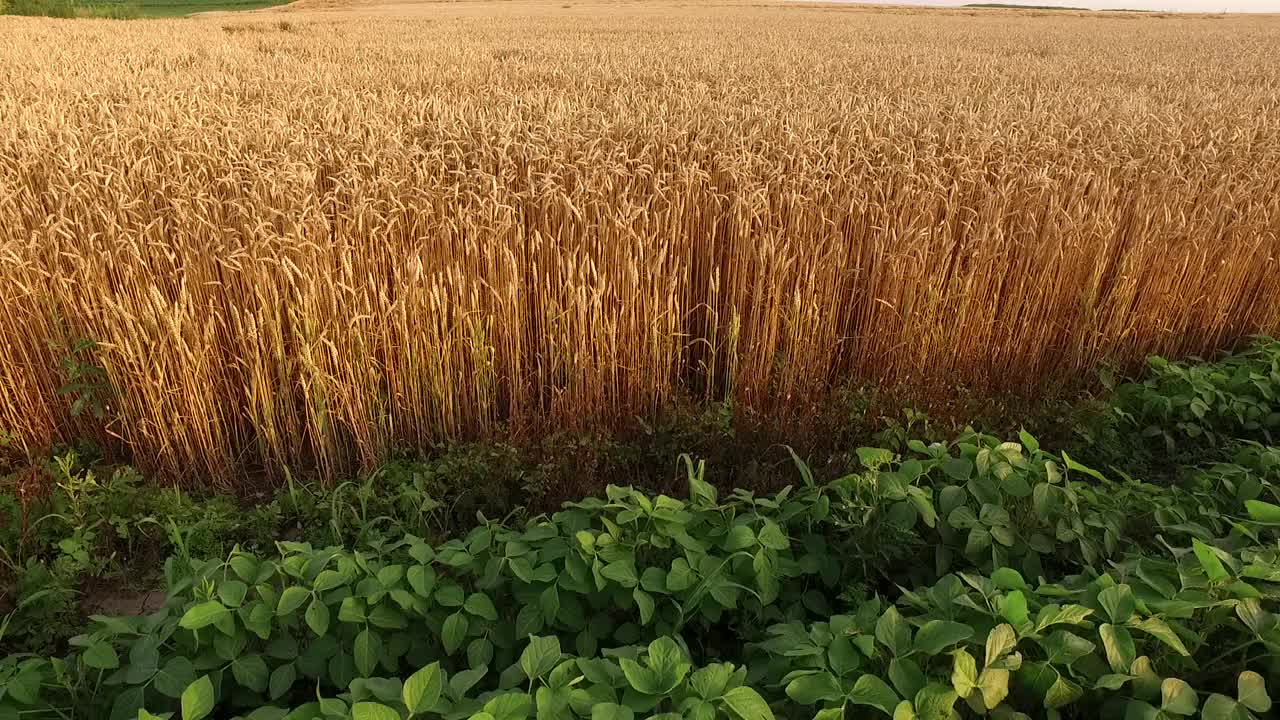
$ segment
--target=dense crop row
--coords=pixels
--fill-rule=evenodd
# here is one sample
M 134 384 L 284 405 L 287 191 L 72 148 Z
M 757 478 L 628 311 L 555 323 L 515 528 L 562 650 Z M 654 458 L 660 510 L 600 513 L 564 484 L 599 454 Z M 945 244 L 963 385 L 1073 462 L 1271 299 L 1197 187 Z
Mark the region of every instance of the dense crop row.
M 11 658 L 3 667 L 0 700 L 13 712 L 133 718 L 143 712 L 179 711 L 182 717 L 317 718 L 702 718 L 843 717 L 847 708 L 866 707 L 900 719 L 944 720 L 961 711 L 999 717 L 1122 714 L 1128 717 L 1202 716 L 1207 719 L 1264 717 L 1271 707 L 1266 685 L 1280 651 L 1280 488 L 1271 472 L 1245 472 L 1249 481 L 1208 475 L 1184 490 L 1111 480 L 1063 455 L 1049 454 L 1025 433 L 1018 443 L 971 435 L 951 445 L 916 445 L 904 458 L 872 447 L 859 451 L 867 470 L 820 486 L 797 458 L 801 484 L 765 498 L 740 491 L 722 499 L 690 460 L 687 501 L 617 487 L 517 529 L 489 521 L 462 537 L 433 546 L 413 536 L 352 551 L 281 541 L 278 554 L 167 564 L 168 602 L 158 613 L 132 618 L 96 618 L 68 660 Z
M 1280 275 L 1276 266 L 1280 156 L 1274 21 L 894 14 L 806 8 L 483 8 L 430 5 L 431 18 L 397 21 L 297 15 L 286 29 L 264 19 L 132 24 L 0 20 L 0 346 L 0 430 L 29 452 L 87 436 L 128 451 L 154 475 L 185 483 L 235 483 L 242 469 L 317 469 L 331 480 L 380 463 L 394 447 L 503 432 L 602 425 L 645 414 L 685 397 L 733 400 L 739 407 L 801 413 L 836 381 L 908 384 L 921 391 L 1033 389 L 1090 376 L 1101 362 L 1209 351 L 1280 323 Z

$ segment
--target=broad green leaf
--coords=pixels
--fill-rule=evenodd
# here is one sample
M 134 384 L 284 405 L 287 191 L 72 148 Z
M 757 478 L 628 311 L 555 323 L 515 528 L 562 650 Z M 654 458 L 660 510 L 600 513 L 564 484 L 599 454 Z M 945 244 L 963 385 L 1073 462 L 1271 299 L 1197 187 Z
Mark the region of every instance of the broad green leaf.
M 724 663 L 714 663 L 692 673 L 689 680 L 690 687 L 699 697 L 709 700 L 714 700 L 724 693 L 734 673 L 734 668 L 732 664 Z
M 1130 675 L 1109 673 L 1101 676 L 1094 684 L 1095 689 L 1104 689 L 1114 691 L 1119 690 L 1127 683 L 1135 679 L 1135 676 Z
M 255 654 L 249 654 L 238 657 L 232 664 L 232 674 L 238 684 L 256 692 L 266 691 L 269 678 L 269 670 L 261 655 Z
M 952 720 L 954 707 L 958 699 L 958 695 L 951 687 L 937 683 L 930 683 L 915 696 L 913 704 L 916 712 L 920 720 Z
M 1029 452 L 1033 454 L 1039 451 L 1040 446 L 1036 438 L 1024 429 L 1021 429 L 1018 434 L 1020 442 L 1027 450 Z
M 456 612 L 446 618 L 442 626 L 441 638 L 447 655 L 452 655 L 461 647 L 467 635 L 469 622 L 466 615 L 462 612 Z
M 493 656 L 494 648 L 492 642 L 485 638 L 478 638 L 471 641 L 468 646 L 467 651 L 468 664 L 470 668 L 487 668 Z
M 854 644 L 848 637 L 836 636 L 827 648 L 827 658 L 829 667 L 839 676 L 843 676 L 855 670 L 861 665 L 862 656 L 855 648 Z
M 659 685 L 660 680 L 654 671 L 640 665 L 637 661 L 624 657 L 619 659 L 619 664 L 624 675 L 631 688 L 638 692 L 646 695 L 655 696 L 661 693 Z
M 395 587 L 405 575 L 405 568 L 401 565 L 396 564 L 383 567 L 378 571 L 376 576 L 378 581 L 385 589 L 389 590 Z
M 1193 539 L 1193 550 L 1208 578 L 1212 583 L 1227 579 L 1229 575 L 1220 559 L 1212 547 L 1198 539 Z
M 119 694 L 111 705 L 110 720 L 132 720 L 137 717 L 144 704 L 144 686 L 135 686 Z M 37 701 L 34 697 L 24 698 L 18 698 L 12 679 L 8 687 L 8 696 L 27 704 L 33 704 Z
M 651 596 L 638 587 L 633 590 L 633 598 L 637 605 L 639 611 L 640 621 L 640 625 L 648 625 L 651 620 L 655 610 L 655 604 Z
M 834 676 L 825 672 L 820 672 L 814 674 L 804 675 L 793 680 L 786 686 L 786 695 L 798 704 L 811 705 L 823 701 L 834 701 L 842 698 L 845 694 L 839 683 Z
M 732 552 L 753 546 L 756 542 L 755 534 L 750 527 L 744 524 L 737 524 L 732 527 L 723 542 L 723 548 L 725 551 Z
M 344 623 L 361 623 L 367 620 L 364 601 L 362 598 L 348 597 L 342 601 L 339 611 L 338 620 Z
M 1017 633 L 1009 624 L 1000 624 L 989 632 L 985 645 L 985 657 L 984 666 L 989 667 L 1008 654 L 1017 646 Z
M 1251 720 L 1249 711 L 1244 705 L 1231 698 L 1215 693 L 1206 700 L 1201 711 L 1201 720 Z
M 382 655 L 383 645 L 381 635 L 366 628 L 358 634 L 354 641 L 353 652 L 353 657 L 356 669 L 364 677 L 371 677 Z
M 1112 623 L 1119 624 L 1126 622 L 1133 614 L 1135 607 L 1135 600 L 1130 587 L 1126 583 L 1106 588 L 1099 593 L 1098 600 L 1108 615 Z
M 375 702 L 356 702 L 351 709 L 351 714 L 352 720 L 401 720 L 400 713 L 388 706 Z
M 999 590 L 1018 590 L 1025 591 L 1030 589 L 1020 573 L 1013 569 L 1007 567 L 1003 567 L 994 571 L 991 575 L 991 581 Z
M 1259 522 L 1269 524 L 1280 524 L 1280 506 L 1273 504 L 1257 500 L 1246 500 L 1245 504 L 1247 511 L 1252 519 Z
M 723 695 L 723 702 L 733 716 L 740 720 L 773 720 L 774 716 L 769 706 L 757 692 L 749 687 L 743 686 L 732 689 Z
M 858 705 L 864 705 L 879 709 L 887 714 L 891 714 L 899 701 L 899 697 L 890 686 L 878 677 L 871 674 L 864 674 L 858 678 L 847 697 L 848 702 Z
M 120 667 L 120 661 L 116 650 L 110 643 L 103 640 L 96 640 L 82 653 L 81 658 L 88 667 L 101 670 L 112 670 Z
M 919 665 L 910 659 L 894 658 L 889 665 L 888 674 L 894 688 L 904 697 L 914 697 L 926 684 L 927 680 Z
M 414 714 L 422 714 L 427 712 L 436 705 L 442 692 L 444 680 L 440 669 L 439 662 L 434 662 L 414 673 L 404 684 L 402 691 L 402 699 L 407 709 Z
M 930 655 L 936 655 L 946 648 L 972 637 L 973 633 L 973 628 L 965 624 L 943 620 L 930 620 L 923 625 L 916 634 L 914 645 L 915 650 Z
M 949 457 L 943 460 L 941 467 L 945 474 L 962 484 L 968 481 L 972 474 L 974 467 L 972 461 L 966 458 Z
M 1262 713 L 1268 713 L 1273 705 L 1266 688 L 1264 678 L 1258 673 L 1251 670 L 1247 670 L 1240 673 L 1238 677 L 1238 696 L 1239 702 L 1255 712 Z
M 542 613 L 544 622 L 548 624 L 555 622 L 560 610 L 561 604 L 558 587 L 554 584 L 547 587 L 539 596 L 539 608 Z
M 464 605 L 464 610 L 469 613 L 490 621 L 497 621 L 498 614 L 493 602 L 485 593 L 474 593 L 468 596 Z
M 559 638 L 554 636 L 542 637 L 535 636 L 530 638 L 529 644 L 522 653 L 518 663 L 528 679 L 539 678 L 552 670 L 560 661 L 562 654 Z
M 291 614 L 297 610 L 312 595 L 309 591 L 301 587 L 295 586 L 287 587 L 281 594 L 276 611 L 277 616 L 285 616 Z
M 651 642 L 648 647 L 648 663 L 659 684 L 659 694 L 666 694 L 675 688 L 684 678 L 691 667 L 684 652 L 676 642 L 668 637 L 662 637 Z
M 879 642 L 889 649 L 892 654 L 899 656 L 907 654 L 911 649 L 911 630 L 909 626 L 895 608 L 890 606 L 881 616 L 877 622 L 874 634 Z
M 312 587 L 315 593 L 324 593 L 334 589 L 346 583 L 347 579 L 342 573 L 332 570 L 323 570 L 316 577 Z
M 1046 709 L 1054 709 L 1069 704 L 1079 698 L 1084 693 L 1080 687 L 1064 677 L 1051 665 L 1041 662 L 1027 662 L 1018 673 L 1019 680 L 1043 699 L 1043 704 Z
M 183 692 L 181 698 L 181 706 L 182 720 L 201 720 L 206 717 L 212 712 L 215 702 L 214 688 L 208 674 L 191 683 Z
M 600 703 L 593 706 L 591 712 L 591 720 L 634 720 L 634 711 L 629 707 L 612 703 Z
M 1107 482 L 1105 476 L 1093 469 L 1083 465 L 1071 459 L 1067 453 L 1063 451 L 1062 455 L 1064 463 L 1070 471 L 1081 472 L 1094 478 L 1102 482 Z
M 672 592 L 679 592 L 687 589 L 693 585 L 695 581 L 692 568 L 684 557 L 673 559 L 671 569 L 667 576 L 667 589 Z
M 790 542 L 785 534 L 779 525 L 771 520 L 766 520 L 764 526 L 758 536 L 759 542 L 766 547 L 778 551 L 786 551 L 790 546 Z
M 628 559 L 611 562 L 604 566 L 600 573 L 606 578 L 612 580 L 627 588 L 633 587 L 638 584 L 639 579 L 636 570 L 634 560 Z
M 526 693 L 507 693 L 493 698 L 486 702 L 483 708 L 486 713 L 490 714 L 493 720 L 522 720 L 533 714 L 534 706 L 532 699 Z
M 1170 720 L 1171 716 L 1164 714 L 1160 709 L 1140 700 L 1129 699 L 1124 704 L 1125 712 L 1123 716 L 1124 720 Z
M 446 607 L 460 607 L 464 604 L 465 598 L 465 594 L 461 587 L 455 584 L 448 583 L 439 587 L 435 590 L 434 599 L 440 605 Z
M 1165 678 L 1161 685 L 1161 709 L 1168 713 L 1179 715 L 1192 715 L 1198 707 L 1198 699 L 1196 693 L 1185 681 L 1174 678 Z
M 1117 673 L 1127 673 L 1137 656 L 1135 644 L 1130 633 L 1126 628 L 1105 623 L 1099 626 L 1099 632 L 1108 661 L 1113 671 Z
M 1005 669 L 997 669 L 989 668 L 984 670 L 979 677 L 978 684 L 985 707 L 989 710 L 994 709 L 1008 696 L 1010 671 Z
M 237 608 L 242 605 L 248 589 L 246 584 L 238 580 L 226 580 L 218 587 L 218 595 L 224 605 L 229 608 Z
M 1063 630 L 1059 630 L 1054 632 L 1039 643 L 1047 655 L 1047 661 L 1054 665 L 1069 665 L 1079 658 L 1089 654 L 1096 648 L 1095 644 L 1070 632 Z M 1121 672 L 1126 672 L 1129 666 L 1126 666 Z
M 1041 608 L 1037 615 L 1036 624 L 1036 633 L 1042 633 L 1051 626 L 1059 624 L 1066 624 L 1077 625 L 1082 623 L 1093 613 L 1092 609 L 1079 605 L 1070 605 L 1063 607 L 1051 603 Z
M 179 655 L 169 659 L 161 670 L 152 678 L 152 686 L 155 690 L 168 697 L 176 699 L 181 697 L 182 693 L 190 684 L 196 680 L 196 671 L 191 661 L 187 658 Z
M 436 573 L 432 568 L 422 565 L 410 566 L 406 574 L 410 586 L 417 595 L 425 599 L 431 596 L 435 586 L 436 578 Z
M 180 621 L 181 627 L 192 630 L 204 628 L 217 622 L 229 614 L 228 609 L 218 601 L 210 600 L 194 606 L 186 611 Z
M 1154 617 L 1150 617 L 1142 620 L 1132 621 L 1128 624 L 1132 628 L 1140 630 L 1155 637 L 1168 646 L 1183 656 L 1190 657 L 1189 652 L 1177 634 L 1161 619 Z
M 647 591 L 653 593 L 667 593 L 667 572 L 664 568 L 650 566 L 646 568 L 642 573 L 640 583 L 642 588 Z
M 313 598 L 305 614 L 305 620 L 307 624 L 316 635 L 322 637 L 326 635 L 329 626 L 330 616 L 330 612 L 327 606 L 317 598 Z
M 1004 597 L 1001 609 L 1004 619 L 1016 627 L 1023 627 L 1029 620 L 1028 607 L 1026 597 L 1022 591 L 1012 591 Z
M 1160 694 L 1161 679 L 1153 670 L 1150 659 L 1146 655 L 1136 658 L 1130 669 L 1129 675 L 1133 678 L 1132 685 L 1135 696 L 1148 700 L 1155 700 Z
M 958 695 L 963 698 L 967 698 L 977 688 L 978 674 L 975 658 L 962 648 L 953 653 L 951 680 L 952 685 Z
M 271 700 L 276 700 L 280 698 L 290 691 L 297 676 L 295 667 L 293 663 L 287 663 L 277 667 L 271 674 L 268 683 L 268 695 Z
M 862 465 L 868 469 L 875 470 L 885 465 L 892 463 L 894 459 L 894 453 L 890 450 L 881 448 L 861 447 L 855 451 Z

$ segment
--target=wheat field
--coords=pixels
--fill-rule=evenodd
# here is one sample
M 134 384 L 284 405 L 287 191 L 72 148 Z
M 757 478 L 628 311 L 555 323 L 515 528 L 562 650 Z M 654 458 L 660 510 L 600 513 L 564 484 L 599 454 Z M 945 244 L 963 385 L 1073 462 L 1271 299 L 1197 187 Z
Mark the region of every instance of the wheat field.
M 309 0 L 270 12 L 142 22 L 0 19 L 0 432 L 28 453 L 83 436 L 120 448 L 170 483 L 230 485 L 245 468 L 306 468 L 329 478 L 378 463 L 391 449 L 456 438 L 602 426 L 653 413 L 677 399 L 728 400 L 764 412 L 801 411 L 845 382 L 989 393 L 1056 388 L 1092 376 L 1103 362 L 1130 367 L 1148 353 L 1201 354 L 1280 327 L 1280 63 L 1280 19 L 979 11 L 918 11 L 801 5 L 353 4 Z M 100 367 L 105 375 L 74 391 L 76 367 Z

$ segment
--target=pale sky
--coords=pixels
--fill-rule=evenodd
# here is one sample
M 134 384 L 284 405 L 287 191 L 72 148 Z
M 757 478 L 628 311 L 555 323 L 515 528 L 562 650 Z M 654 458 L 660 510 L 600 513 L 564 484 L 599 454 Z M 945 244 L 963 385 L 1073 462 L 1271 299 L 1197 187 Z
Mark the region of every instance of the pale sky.
M 1051 5 L 1100 9 L 1127 9 L 1196 12 L 1235 12 L 1280 13 L 1280 0 L 880 0 L 880 4 L 922 5 L 929 6 L 959 6 L 976 2 L 997 2 L 1013 4 Z M 874 2 L 874 0 L 833 0 L 848 2 Z

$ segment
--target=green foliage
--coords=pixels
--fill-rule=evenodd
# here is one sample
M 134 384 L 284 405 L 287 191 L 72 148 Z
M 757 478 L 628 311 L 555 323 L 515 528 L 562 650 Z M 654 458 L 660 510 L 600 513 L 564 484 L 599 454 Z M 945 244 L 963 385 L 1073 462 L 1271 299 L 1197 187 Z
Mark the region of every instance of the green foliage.
M 356 551 L 282 540 L 272 555 L 235 550 L 219 559 L 166 563 L 167 603 L 147 617 L 95 618 L 64 661 L 8 660 L 6 695 L 14 710 L 133 717 L 143 708 L 155 714 L 326 717 L 624 717 L 759 718 L 875 712 L 894 717 L 949 718 L 957 711 L 1009 716 L 1069 708 L 1076 714 L 1186 715 L 1200 708 L 1223 717 L 1251 717 L 1270 705 L 1266 687 L 1280 643 L 1275 604 L 1280 595 L 1280 536 L 1273 515 L 1274 485 L 1262 478 L 1242 496 L 1239 482 L 1221 480 L 1188 490 L 1114 481 L 1064 455 L 1052 455 L 1026 432 L 1014 443 L 971 433 L 949 445 L 909 443 L 907 456 L 868 447 L 858 452 L 867 469 L 820 486 L 797 457 L 801 485 L 764 497 L 740 489 L 725 495 L 704 480 L 703 465 L 686 458 L 687 500 L 619 486 L 518 527 L 485 521 L 464 536 L 433 544 L 413 535 L 369 541 Z M 857 548 L 890 528 L 919 538 L 903 567 L 870 565 L 875 556 Z M 1202 510 L 1189 525 L 1176 511 Z M 1146 539 L 1153 526 L 1163 541 Z
M 1166 453 L 1177 454 L 1190 449 L 1226 445 L 1239 439 L 1274 444 L 1280 431 L 1280 341 L 1262 337 L 1247 350 L 1212 362 L 1193 364 L 1172 363 L 1160 357 L 1150 358 L 1148 379 L 1118 387 L 1112 405 L 1124 428 L 1135 430 Z
M 880 717 L 950 720 L 956 717 L 1263 718 L 1274 712 L 1269 693 L 1280 680 L 1280 452 L 1243 412 L 1233 420 L 1216 417 L 1192 439 L 1176 413 L 1163 428 L 1216 462 L 1182 470 L 1176 484 L 1143 482 L 1115 466 L 1102 473 L 1024 431 L 1009 439 L 968 431 L 948 442 L 923 442 L 899 427 L 882 446 L 847 452 L 857 468 L 826 481 L 787 447 L 798 483 L 771 494 L 723 489 L 707 479 L 707 463 L 685 454 L 679 464 L 685 498 L 620 485 L 532 519 L 517 509 L 521 500 L 562 484 L 564 464 L 535 462 L 503 445 L 458 446 L 429 462 L 398 462 L 362 479 L 326 491 L 291 481 L 269 501 L 246 513 L 227 501 L 142 490 L 134 473 L 99 474 L 66 455 L 45 469 L 55 489 L 39 506 L 14 502 L 22 530 L 6 538 L 6 550 L 25 589 L 0 634 L 18 632 L 32 649 L 34 632 L 76 622 L 76 579 L 156 541 L 164 548 L 164 606 L 144 616 L 92 616 L 63 650 L 53 641 L 0 662 L 0 716 L 148 718 L 655 718 L 732 719 Z M 602 446 L 588 441 L 572 447 L 580 458 L 603 458 Z M 479 523 L 454 536 L 468 516 Z

